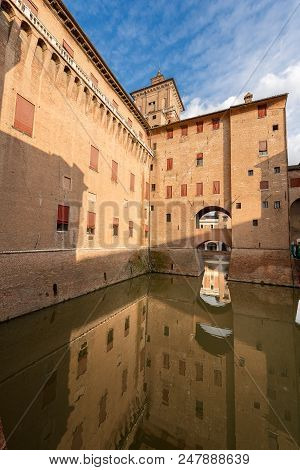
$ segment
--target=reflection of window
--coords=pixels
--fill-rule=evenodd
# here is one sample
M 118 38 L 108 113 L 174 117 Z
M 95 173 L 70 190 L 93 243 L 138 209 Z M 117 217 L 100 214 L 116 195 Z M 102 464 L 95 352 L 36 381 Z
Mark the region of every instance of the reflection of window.
M 253 170 L 251 169 L 252 170 L 248 170 L 248 176 L 253 176 Z
M 274 173 L 276 174 L 280 173 L 280 167 L 274 167 Z
M 196 381 L 203 381 L 203 365 L 204 364 L 198 363 L 195 364 L 196 372 Z
M 281 205 L 280 201 L 274 201 L 274 207 L 275 209 L 279 209 L 281 206 Z
M 130 324 L 130 318 L 129 316 L 125 318 L 124 332 L 124 336 L 128 336 L 129 332 Z
M 169 336 L 169 327 L 168 326 L 164 326 L 164 336 Z
M 169 404 L 169 390 L 167 389 L 163 389 L 162 392 L 162 404 L 168 406 Z
M 170 363 L 169 354 L 165 353 L 163 353 L 163 368 L 168 369 L 170 368 Z
M 222 385 L 222 372 L 219 370 L 214 370 L 214 385 L 217 386 L 221 387 Z
M 241 203 L 236 203 L 236 209 L 241 209 L 242 206 Z
M 108 331 L 107 338 L 107 351 L 110 351 L 113 347 L 114 331 L 115 330 L 111 329 Z
M 203 401 L 196 400 L 196 417 L 200 419 L 203 419 Z
M 172 214 L 168 213 L 166 215 L 166 222 L 171 222 L 171 215 Z
M 186 362 L 182 360 L 179 360 L 179 375 L 185 376 L 186 370 Z

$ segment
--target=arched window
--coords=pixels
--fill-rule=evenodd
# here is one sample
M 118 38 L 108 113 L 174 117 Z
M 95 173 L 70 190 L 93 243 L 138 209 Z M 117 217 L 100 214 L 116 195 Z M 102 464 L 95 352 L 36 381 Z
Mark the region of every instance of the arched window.
M 3 0 L 1 2 L 1 9 L 4 13 L 5 15 L 9 20 L 9 21 L 13 18 L 15 14 L 13 8 L 11 6 L 7 1 Z

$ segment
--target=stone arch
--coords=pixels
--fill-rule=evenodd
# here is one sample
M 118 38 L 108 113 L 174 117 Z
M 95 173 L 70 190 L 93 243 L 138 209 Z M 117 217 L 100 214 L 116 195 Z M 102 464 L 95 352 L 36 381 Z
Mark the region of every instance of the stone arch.
M 12 7 L 6 0 L 2 0 L 1 3 L 1 9 L 5 16 L 11 21 L 12 19 L 15 15 L 14 9 Z
M 55 65 L 59 66 L 60 62 L 59 56 L 54 52 L 53 54 L 52 52 L 51 61 L 52 61 L 56 64 Z
M 43 52 L 47 50 L 47 46 L 45 41 L 41 38 L 39 38 L 37 42 L 37 46 L 35 47 L 40 48 L 41 48 L 41 49 Z
M 32 32 L 32 30 L 30 26 L 27 22 L 23 20 L 21 23 L 20 30 L 21 34 L 23 33 L 27 36 L 29 36 Z

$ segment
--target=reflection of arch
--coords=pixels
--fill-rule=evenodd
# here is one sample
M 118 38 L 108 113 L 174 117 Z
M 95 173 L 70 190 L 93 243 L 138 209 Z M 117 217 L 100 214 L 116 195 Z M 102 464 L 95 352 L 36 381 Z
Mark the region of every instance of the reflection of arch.
M 233 334 L 232 329 L 227 327 L 220 327 L 216 325 L 212 325 L 204 323 L 196 323 L 196 330 L 195 339 L 200 346 L 206 351 L 216 356 L 222 356 L 229 352 L 232 348 Z
M 211 240 L 205 240 L 205 241 L 201 243 L 197 246 L 197 250 L 210 251 L 224 251 L 228 252 L 231 251 L 231 246 L 227 243 L 221 240 L 217 241 Z M 214 246 L 216 246 L 216 249 L 214 249 Z

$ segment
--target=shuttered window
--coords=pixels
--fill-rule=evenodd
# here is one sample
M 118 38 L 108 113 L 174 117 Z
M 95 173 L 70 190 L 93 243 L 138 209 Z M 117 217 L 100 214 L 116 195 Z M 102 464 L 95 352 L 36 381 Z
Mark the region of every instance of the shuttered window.
M 196 157 L 196 166 L 203 166 L 203 153 L 198 153 Z
M 98 87 L 98 80 L 93 74 L 92 72 L 91 75 L 91 80 L 96 87 Z
M 94 212 L 90 212 L 89 210 L 87 220 L 87 233 L 93 235 L 95 234 L 95 227 L 96 215 Z
M 167 139 L 172 139 L 173 137 L 173 129 L 167 129 Z
M 202 196 L 203 194 L 203 184 L 202 182 L 200 183 L 196 183 L 196 196 Z
M 181 135 L 183 136 L 187 136 L 188 134 L 188 126 L 182 126 L 181 129 Z
M 162 404 L 166 406 L 170 405 L 169 404 L 169 390 L 167 389 L 163 389 L 162 392 Z
M 182 184 L 181 187 L 181 196 L 183 197 L 187 196 L 187 184 Z
M 197 133 L 202 133 L 203 131 L 203 122 L 201 121 L 202 122 L 198 122 L 196 123 L 197 129 Z
M 38 14 L 38 8 L 34 3 L 33 1 L 29 0 L 23 0 L 23 3 L 29 7 L 33 13 L 37 16 Z
M 263 105 L 258 105 L 258 118 L 263 118 L 267 116 L 267 105 L 265 104 L 261 104 Z
M 167 171 L 172 170 L 173 168 L 173 158 L 168 158 L 167 161 Z
M 63 47 L 72 58 L 74 57 L 74 51 L 68 43 L 64 40 L 63 41 Z
M 290 181 L 290 187 L 300 187 L 300 178 L 291 178 Z
M 131 173 L 130 176 L 130 191 L 133 192 L 135 191 L 135 175 Z
M 18 130 L 26 134 L 32 138 L 34 120 L 35 106 L 27 100 L 21 96 L 22 95 L 17 94 L 15 114 L 14 127 Z
M 112 181 L 117 182 L 118 180 L 118 163 L 114 161 L 112 161 L 112 173 L 111 177 Z
M 69 215 L 69 206 L 59 205 L 58 204 L 57 223 L 57 231 L 68 231 Z
M 99 150 L 93 146 L 91 146 L 90 161 L 90 168 L 96 171 L 98 171 L 98 166 L 99 154 Z
M 220 194 L 220 182 L 218 181 L 214 181 L 213 184 L 213 194 Z
M 167 186 L 166 191 L 166 198 L 172 198 L 172 186 Z
M 219 129 L 220 125 L 220 118 L 214 118 L 216 119 L 212 119 L 212 126 L 213 130 L 215 130 Z
M 259 154 L 260 156 L 264 156 L 268 155 L 267 141 L 265 140 L 263 141 L 259 141 Z
M 149 200 L 150 196 L 150 186 L 148 182 L 146 182 L 145 187 L 145 199 Z
M 260 189 L 263 190 L 269 189 L 269 182 L 267 181 L 261 181 L 260 184 Z

